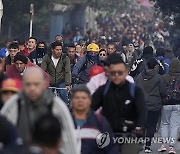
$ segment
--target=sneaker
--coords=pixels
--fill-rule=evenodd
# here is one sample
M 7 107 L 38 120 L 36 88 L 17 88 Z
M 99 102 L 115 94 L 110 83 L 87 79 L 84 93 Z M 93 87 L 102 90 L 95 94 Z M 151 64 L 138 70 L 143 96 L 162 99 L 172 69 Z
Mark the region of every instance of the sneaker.
M 175 154 L 176 153 L 173 147 L 169 147 L 169 154 Z
M 147 153 L 151 153 L 152 151 L 150 147 L 146 146 L 144 152 Z
M 163 144 L 159 150 L 158 148 L 158 152 L 163 152 L 167 151 L 167 147 L 166 144 Z

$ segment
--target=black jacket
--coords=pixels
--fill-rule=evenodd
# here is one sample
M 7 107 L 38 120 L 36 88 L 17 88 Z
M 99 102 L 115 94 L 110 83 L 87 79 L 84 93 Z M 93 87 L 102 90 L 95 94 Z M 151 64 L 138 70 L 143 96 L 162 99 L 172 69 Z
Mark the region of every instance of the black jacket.
M 123 85 L 119 86 L 115 85 L 112 82 L 106 94 L 104 96 L 104 90 L 106 86 L 106 85 L 100 87 L 94 94 L 92 100 L 92 109 L 97 110 L 101 105 L 103 114 L 106 118 L 112 127 L 114 132 L 117 133 L 125 132 L 123 127 L 127 125 L 128 129 L 126 132 L 130 132 L 137 126 L 144 126 L 146 122 L 147 116 L 147 110 L 142 90 L 138 87 L 136 86 L 134 90 L 135 95 L 134 98 L 131 96 L 130 91 L 130 84 L 127 80 Z M 131 121 L 134 123 L 132 124 L 128 124 L 127 121 Z

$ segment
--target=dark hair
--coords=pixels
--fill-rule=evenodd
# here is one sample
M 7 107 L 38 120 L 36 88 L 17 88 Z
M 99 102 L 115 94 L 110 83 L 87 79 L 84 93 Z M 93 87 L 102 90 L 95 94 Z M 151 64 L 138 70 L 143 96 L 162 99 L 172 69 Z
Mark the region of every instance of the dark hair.
M 75 45 L 71 43 L 71 44 L 68 45 L 68 48 L 76 48 L 76 46 Z
M 85 92 L 90 98 L 91 96 L 90 90 L 86 87 L 88 86 L 81 84 L 79 85 L 78 85 L 72 89 L 72 97 L 73 99 L 77 91 L 78 92 Z
M 25 41 L 23 40 L 18 40 L 19 45 L 25 45 Z
M 158 61 L 154 58 L 150 58 L 147 62 L 147 64 L 146 64 L 149 70 L 150 69 L 154 69 L 156 65 L 157 66 L 158 65 Z
M 107 53 L 106 49 L 100 49 L 99 54 L 104 51 Z
M 158 57 L 159 56 L 163 56 L 164 58 L 165 54 L 165 49 L 163 48 L 158 48 L 156 51 L 156 56 Z
M 47 46 L 45 42 L 43 41 L 39 41 L 37 44 L 37 49 L 39 45 L 40 44 L 44 44 L 46 49 L 47 47 Z
M 109 55 L 106 61 L 108 63 L 108 67 L 109 66 L 113 64 L 124 64 L 126 67 L 126 65 L 121 56 L 119 53 L 114 53 L 110 55 Z
M 32 134 L 33 140 L 34 142 L 43 146 L 52 147 L 56 146 L 59 140 L 60 140 L 61 134 L 61 127 L 60 123 L 56 117 L 51 114 L 46 114 L 42 116 L 35 122 L 34 129 Z
M 51 49 L 55 49 L 57 46 L 61 46 L 62 48 L 62 43 L 57 41 L 53 42 L 51 45 Z
M 19 44 L 17 42 L 13 42 L 9 44 L 11 45 L 8 46 L 8 49 L 19 49 Z
M 37 41 L 37 38 L 33 37 L 29 37 L 29 39 L 27 40 L 34 39 L 37 44 L 38 39 Z

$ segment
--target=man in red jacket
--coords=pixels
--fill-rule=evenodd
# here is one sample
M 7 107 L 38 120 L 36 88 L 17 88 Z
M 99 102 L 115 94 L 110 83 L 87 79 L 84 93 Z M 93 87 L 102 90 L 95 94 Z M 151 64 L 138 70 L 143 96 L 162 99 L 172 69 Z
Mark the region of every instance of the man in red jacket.
M 6 76 L 7 75 L 9 76 L 7 77 L 14 78 L 18 79 L 22 81 L 22 77 L 24 73 L 28 67 L 38 67 L 38 66 L 28 61 L 28 58 L 23 54 L 17 54 L 14 58 L 14 64 L 9 67 L 6 72 Z M 48 74 L 44 72 L 46 78 L 47 84 L 47 88 L 49 85 L 49 76 Z

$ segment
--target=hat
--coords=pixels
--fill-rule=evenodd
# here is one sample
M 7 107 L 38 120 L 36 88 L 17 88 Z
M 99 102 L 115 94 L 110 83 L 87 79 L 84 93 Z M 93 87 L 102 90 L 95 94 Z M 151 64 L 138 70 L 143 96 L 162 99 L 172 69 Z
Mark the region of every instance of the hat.
M 93 66 L 90 68 L 90 72 L 89 75 L 90 73 L 90 78 L 92 78 L 92 77 L 104 72 L 104 68 L 100 66 Z
M 100 50 L 98 45 L 94 43 L 92 43 L 87 46 L 87 51 L 95 52 L 99 52 L 99 50 Z
M 16 54 L 16 56 L 14 58 L 14 62 L 19 61 L 23 62 L 25 64 L 29 63 L 28 62 L 28 58 L 23 54 Z
M 148 46 L 144 48 L 142 57 L 145 58 L 147 58 L 153 56 L 153 48 L 150 46 Z
M 10 91 L 17 92 L 21 90 L 22 89 L 22 85 L 20 80 L 16 79 L 7 79 L 3 81 L 2 84 L 1 92 L 6 91 Z

